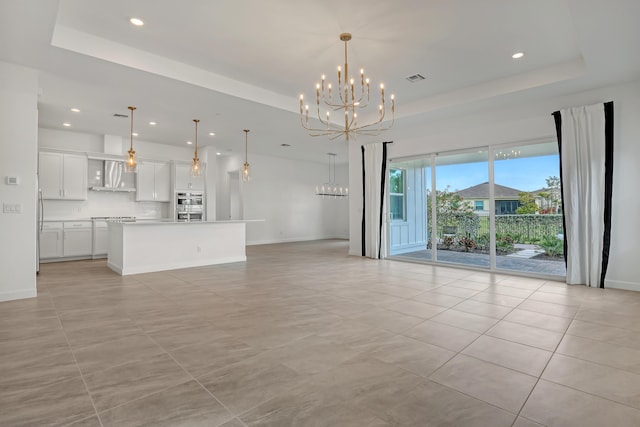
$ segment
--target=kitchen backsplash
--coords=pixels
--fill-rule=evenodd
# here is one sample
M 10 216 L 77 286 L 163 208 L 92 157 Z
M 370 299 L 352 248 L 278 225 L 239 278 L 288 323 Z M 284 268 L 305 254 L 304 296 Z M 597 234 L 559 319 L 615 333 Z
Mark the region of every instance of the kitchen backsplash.
M 114 192 L 101 192 L 89 191 L 87 200 L 81 201 L 43 200 L 44 210 L 44 220 L 73 219 L 84 219 L 96 216 L 132 216 L 143 219 L 152 219 L 169 218 L 169 203 L 155 202 L 135 202 L 135 192 L 128 193 Z

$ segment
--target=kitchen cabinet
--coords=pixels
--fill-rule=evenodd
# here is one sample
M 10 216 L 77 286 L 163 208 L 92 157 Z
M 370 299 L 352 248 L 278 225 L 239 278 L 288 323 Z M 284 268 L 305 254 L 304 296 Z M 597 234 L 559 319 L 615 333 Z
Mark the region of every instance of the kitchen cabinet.
M 65 222 L 63 228 L 63 256 L 66 257 L 87 256 L 92 254 L 92 225 L 90 221 L 79 221 L 77 222 Z
M 40 231 L 40 239 L 39 243 L 40 257 L 41 259 L 58 258 L 63 256 L 63 239 L 62 235 L 63 229 L 62 223 L 57 222 L 53 223 L 45 222 Z
M 108 225 L 106 221 L 95 221 L 93 228 L 93 249 L 92 254 L 93 258 L 98 258 L 106 256 L 108 252 Z
M 137 166 L 137 181 L 136 201 L 145 201 L 170 202 L 170 190 L 171 170 L 170 163 L 164 162 L 144 162 L 140 161 Z
M 191 175 L 191 164 L 187 164 L 175 163 L 175 191 L 186 190 L 197 190 L 204 191 L 204 178 L 206 171 L 205 165 L 201 162 L 202 172 L 201 176 L 195 177 Z
M 39 184 L 42 191 L 42 199 L 75 200 L 87 200 L 87 157 L 79 154 L 71 154 L 51 152 L 39 152 Z

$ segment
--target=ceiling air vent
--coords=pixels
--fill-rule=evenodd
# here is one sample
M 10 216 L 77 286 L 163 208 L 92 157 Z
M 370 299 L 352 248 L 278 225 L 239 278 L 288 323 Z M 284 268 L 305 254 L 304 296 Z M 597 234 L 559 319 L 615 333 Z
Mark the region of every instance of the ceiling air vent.
M 116 113 L 112 115 L 115 117 L 118 118 L 128 118 L 128 116 L 129 115 Z
M 425 80 L 425 77 L 422 75 L 418 73 L 409 76 L 405 78 L 409 81 L 409 82 L 414 83 L 424 80 Z

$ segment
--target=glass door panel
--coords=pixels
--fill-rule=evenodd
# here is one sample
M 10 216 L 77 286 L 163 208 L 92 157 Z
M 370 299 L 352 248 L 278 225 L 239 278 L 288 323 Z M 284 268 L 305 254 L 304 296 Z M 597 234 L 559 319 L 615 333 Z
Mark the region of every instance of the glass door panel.
M 500 269 L 562 276 L 566 274 L 563 253 L 563 225 L 559 175 L 559 160 L 557 142 L 549 142 L 494 149 L 494 193 L 496 268 Z
M 435 189 L 436 208 L 435 209 L 437 246 L 435 259 L 439 262 L 453 263 L 486 268 L 490 268 L 489 239 L 489 190 L 488 151 L 483 149 L 470 152 L 441 155 L 436 156 L 435 161 L 436 168 Z

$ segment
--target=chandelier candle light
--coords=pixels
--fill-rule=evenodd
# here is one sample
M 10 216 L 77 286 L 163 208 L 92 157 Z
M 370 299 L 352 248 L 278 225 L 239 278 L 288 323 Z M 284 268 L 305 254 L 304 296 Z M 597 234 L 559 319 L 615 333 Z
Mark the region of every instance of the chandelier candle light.
M 130 106 L 128 108 L 131 113 L 131 117 L 130 140 L 130 148 L 127 153 L 125 165 L 125 172 L 132 173 L 136 172 L 137 163 L 135 157 L 135 152 L 133 149 L 133 118 L 134 110 L 136 110 L 136 107 Z
M 332 153 L 327 153 L 329 157 L 329 178 L 328 182 L 326 182 L 316 187 L 316 195 L 325 197 L 325 196 L 337 198 L 338 197 L 348 197 L 348 187 L 344 186 L 337 185 L 335 181 L 335 160 L 336 154 Z M 333 175 L 332 172 L 332 158 L 333 160 Z
M 242 181 L 246 182 L 250 181 L 250 172 L 248 160 L 248 134 L 250 130 L 246 129 L 244 129 L 245 135 L 245 161 L 243 165 L 242 174 Z
M 195 177 L 201 176 L 202 171 L 200 165 L 198 155 L 198 127 L 199 119 L 192 119 L 195 124 L 195 148 L 193 162 L 191 170 L 191 175 Z
M 360 69 L 359 84 L 356 84 L 354 78 L 349 75 L 349 69 L 347 57 L 347 44 L 352 38 L 351 33 L 344 33 L 340 35 L 340 40 L 344 42 L 344 69 L 338 65 L 337 71 L 338 83 L 335 88 L 329 83 L 325 82 L 325 74 L 321 78 L 321 82 L 316 84 L 316 95 L 317 117 L 323 127 L 315 128 L 309 125 L 309 105 L 304 105 L 304 95 L 300 94 L 300 109 L 301 123 L 311 136 L 328 136 L 332 140 L 344 135 L 348 143 L 350 136 L 354 137 L 359 134 L 375 136 L 392 127 L 395 119 L 395 101 L 393 93 L 391 97 L 391 122 L 387 127 L 382 126 L 386 112 L 384 84 L 380 84 L 380 98 L 381 102 L 378 106 L 378 119 L 370 123 L 362 124 L 358 122 L 358 111 L 368 107 L 370 100 L 370 79 L 365 77 L 364 69 Z M 344 115 L 344 127 L 332 122 L 330 110 L 337 111 Z M 320 110 L 321 101 L 324 106 L 329 107 L 324 118 Z

